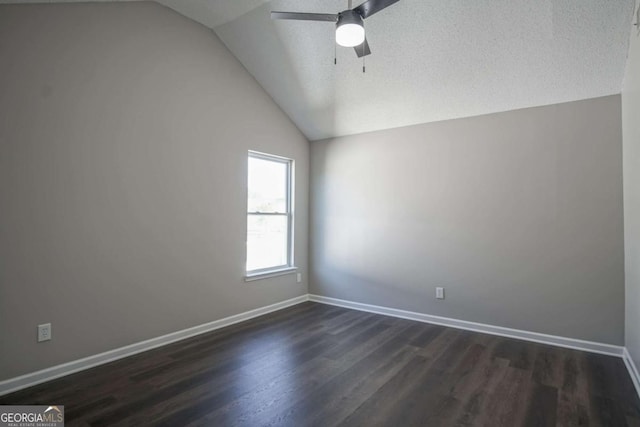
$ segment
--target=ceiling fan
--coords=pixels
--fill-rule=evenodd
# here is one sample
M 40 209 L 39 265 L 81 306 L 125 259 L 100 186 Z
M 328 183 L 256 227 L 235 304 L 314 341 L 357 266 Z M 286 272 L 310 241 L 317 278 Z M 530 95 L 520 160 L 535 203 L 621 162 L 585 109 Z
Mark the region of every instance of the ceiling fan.
M 364 24 L 363 20 L 393 4 L 400 0 L 368 0 L 356 7 L 352 9 L 352 1 L 348 0 L 348 9 L 336 14 L 310 13 L 284 12 L 271 11 L 271 19 L 298 20 L 330 22 L 335 23 L 336 27 L 336 43 L 345 47 L 354 47 L 356 53 L 359 58 L 372 54 L 365 36 Z

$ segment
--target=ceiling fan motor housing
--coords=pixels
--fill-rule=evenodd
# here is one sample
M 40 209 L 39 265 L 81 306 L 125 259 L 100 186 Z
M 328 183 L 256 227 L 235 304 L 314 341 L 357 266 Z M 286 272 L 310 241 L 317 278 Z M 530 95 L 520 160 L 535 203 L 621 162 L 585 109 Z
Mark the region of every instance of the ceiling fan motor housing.
M 363 19 L 357 11 L 353 10 L 346 10 L 339 13 L 338 16 L 337 26 L 344 24 L 351 23 L 356 24 L 362 26 L 363 24 Z

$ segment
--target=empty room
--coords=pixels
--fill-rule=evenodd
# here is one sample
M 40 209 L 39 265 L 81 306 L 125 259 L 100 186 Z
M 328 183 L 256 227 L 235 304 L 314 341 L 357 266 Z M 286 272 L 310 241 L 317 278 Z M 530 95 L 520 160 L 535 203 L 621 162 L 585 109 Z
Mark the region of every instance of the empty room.
M 144 1 L 0 0 L 0 426 L 640 426 L 640 0 L 166 0 Z

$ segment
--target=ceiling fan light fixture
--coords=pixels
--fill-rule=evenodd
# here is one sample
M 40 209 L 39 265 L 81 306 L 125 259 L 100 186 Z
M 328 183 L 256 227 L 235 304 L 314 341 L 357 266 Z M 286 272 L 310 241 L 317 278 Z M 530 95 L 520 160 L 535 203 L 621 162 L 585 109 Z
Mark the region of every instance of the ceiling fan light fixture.
M 365 39 L 365 32 L 362 17 L 354 11 L 350 10 L 339 14 L 338 20 L 336 26 L 336 42 L 340 45 L 346 47 L 353 47 L 361 45 Z

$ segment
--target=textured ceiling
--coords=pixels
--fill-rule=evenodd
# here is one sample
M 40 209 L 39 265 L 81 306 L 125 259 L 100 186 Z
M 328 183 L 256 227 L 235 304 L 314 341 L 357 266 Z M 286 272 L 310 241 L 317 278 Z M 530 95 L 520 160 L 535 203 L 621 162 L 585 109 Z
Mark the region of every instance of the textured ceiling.
M 337 47 L 338 64 L 334 65 L 334 27 L 331 23 L 270 20 L 270 10 L 336 13 L 346 8 L 347 0 L 158 0 L 163 4 L 211 28 L 310 140 L 415 124 L 576 100 L 620 93 L 627 53 L 629 29 L 635 0 L 403 0 L 364 21 L 372 54 L 366 58 L 366 73 L 362 74 L 362 64 L 351 48 Z
M 366 73 L 362 74 L 362 61 L 357 59 L 352 49 L 338 47 L 338 64 L 334 65 L 334 29 L 332 24 L 316 22 L 271 21 L 270 10 L 322 12 L 336 13 L 346 7 L 346 0 L 205 1 L 216 12 L 214 31 L 306 135 L 311 140 L 447 119 L 470 116 L 620 93 L 627 53 L 628 39 L 634 4 L 634 0 L 403 0 L 366 20 L 365 26 L 373 54 L 367 57 Z M 186 13 L 183 0 L 163 0 L 167 4 L 197 20 L 197 16 Z M 238 3 L 251 7 L 239 16 L 239 10 L 224 10 L 223 3 Z

